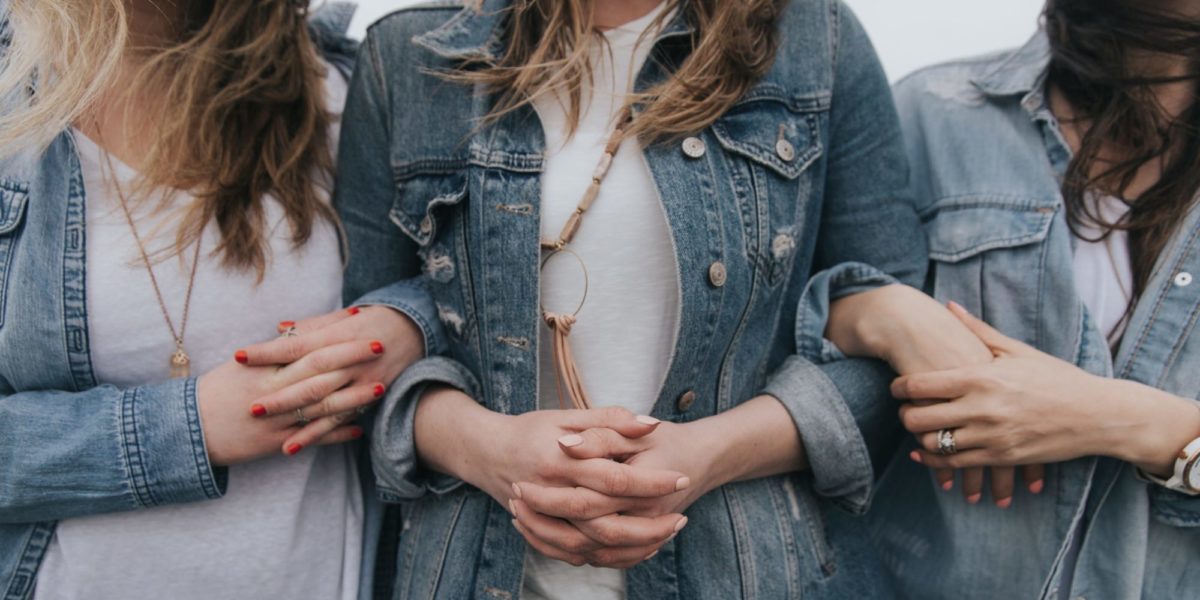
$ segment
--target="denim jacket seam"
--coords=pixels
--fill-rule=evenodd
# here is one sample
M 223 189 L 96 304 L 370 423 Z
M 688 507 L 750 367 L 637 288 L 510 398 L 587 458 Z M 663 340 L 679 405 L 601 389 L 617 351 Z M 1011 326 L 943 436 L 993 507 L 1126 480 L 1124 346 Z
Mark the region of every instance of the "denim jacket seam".
M 120 407 L 121 415 L 121 441 L 123 452 L 123 463 L 137 507 L 156 507 L 159 503 L 152 490 L 147 478 L 145 460 L 138 441 L 138 427 L 136 415 L 136 411 L 139 398 L 139 388 L 131 388 L 123 393 Z
M 1169 287 L 1161 285 L 1155 297 L 1153 308 L 1146 322 L 1147 326 L 1142 327 L 1134 346 L 1128 354 L 1122 369 L 1121 378 L 1129 378 L 1135 363 L 1135 359 L 1141 351 L 1150 336 L 1151 325 L 1159 320 L 1159 316 L 1169 291 Z M 1200 231 L 1193 231 L 1187 243 L 1183 244 L 1179 254 L 1170 264 L 1169 273 L 1176 271 L 1186 256 L 1186 249 L 1194 247 L 1196 238 Z

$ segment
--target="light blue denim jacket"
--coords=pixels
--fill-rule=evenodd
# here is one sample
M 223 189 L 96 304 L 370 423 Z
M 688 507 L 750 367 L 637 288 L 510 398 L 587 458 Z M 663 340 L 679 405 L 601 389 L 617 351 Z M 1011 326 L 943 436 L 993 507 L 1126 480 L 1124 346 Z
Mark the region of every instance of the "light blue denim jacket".
M 85 280 L 87 231 L 85 225 L 87 191 L 84 187 L 74 139 L 69 131 L 59 135 L 43 153 L 26 152 L 0 161 L 0 599 L 13 600 L 31 599 L 39 565 L 59 519 L 219 498 L 225 491 L 225 469 L 210 465 L 196 402 L 195 377 L 126 389 L 96 383 L 90 354 Z M 343 36 L 355 7 L 333 2 L 313 15 L 310 28 L 326 59 L 348 76 L 354 60 L 355 44 Z M 368 302 L 389 304 L 425 324 L 426 344 L 435 351 L 445 344 L 433 308 L 421 285 L 402 284 Z M 380 537 L 381 505 L 367 502 L 362 598 L 370 598 L 374 548 Z M 7 38 L 4 13 L 0 3 L 0 41 Z M 374 495 L 368 469 L 363 479 L 368 499 Z
M 885 77 L 859 23 L 839 1 L 805 0 L 787 4 L 781 21 L 782 42 L 771 72 L 711 126 L 695 134 L 705 152 L 687 154 L 678 140 L 649 145 L 643 153 L 657 186 L 674 241 L 682 298 L 677 344 L 653 416 L 682 423 L 725 411 L 763 392 L 776 396 L 790 412 L 806 446 L 811 471 L 726 485 L 701 498 L 687 511 L 691 524 L 657 556 L 627 572 L 629 598 L 830 598 L 887 596 L 880 569 L 866 547 L 864 530 L 845 513 L 865 510 L 873 481 L 867 443 L 887 437 L 895 406 L 881 396 L 890 377 L 874 363 L 835 364 L 822 371 L 800 353 L 817 354 L 828 299 L 897 280 L 919 285 L 927 264 L 925 242 L 905 187 L 907 174 L 899 130 Z M 463 389 L 491 410 L 515 415 L 536 409 L 540 179 L 544 164 L 544 137 L 539 118 L 528 106 L 487 123 L 492 97 L 436 76 L 468 59 L 494 58 L 501 51 L 504 1 L 488 0 L 479 11 L 449 3 L 394 12 L 371 27 L 360 54 L 342 138 L 339 197 L 354 198 L 346 223 L 376 227 L 376 235 L 351 236 L 351 269 L 398 279 L 424 273 L 450 341 L 448 352 L 410 368 L 381 409 L 371 447 L 380 489 L 387 499 L 403 503 L 404 522 L 396 565 L 398 598 L 514 598 L 520 593 L 525 545 L 505 509 L 478 489 L 421 469 L 413 443 L 414 400 L 429 383 L 443 382 Z M 666 24 L 635 84 L 643 90 L 664 78 L 691 50 L 692 30 L 683 15 Z
M 934 295 L 941 301 L 955 300 L 1005 333 L 1092 372 L 1142 382 L 1190 399 L 1200 394 L 1200 336 L 1193 335 L 1200 308 L 1200 286 L 1183 273 L 1200 274 L 1200 210 L 1191 210 L 1163 254 L 1133 316 L 1115 360 L 1110 360 L 1105 341 L 1076 292 L 1072 263 L 1072 236 L 1065 219 L 1059 182 L 1072 155 L 1046 102 L 1044 86 L 1049 44 L 1040 33 L 1021 50 L 924 69 L 896 85 L 896 98 L 912 166 L 915 196 L 929 241 Z M 1011 510 L 1000 510 L 986 502 L 968 506 L 959 494 L 939 491 L 926 470 L 900 454 L 883 476 L 871 518 L 873 533 L 883 559 L 909 598 L 1060 598 L 1060 588 L 1067 585 L 1071 599 L 1196 598 L 1200 590 L 1200 500 L 1137 480 L 1132 466 L 1110 459 L 1085 458 L 1048 467 L 1045 492 L 1035 497 L 1019 486 Z M 1071 536 L 1083 536 L 1073 581 L 1061 577 Z

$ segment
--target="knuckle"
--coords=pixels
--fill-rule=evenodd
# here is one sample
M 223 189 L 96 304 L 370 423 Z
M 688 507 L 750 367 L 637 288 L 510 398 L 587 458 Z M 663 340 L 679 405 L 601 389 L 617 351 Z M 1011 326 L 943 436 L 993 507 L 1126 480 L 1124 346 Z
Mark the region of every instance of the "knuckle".
M 584 536 L 578 535 L 570 535 L 563 543 L 563 549 L 572 554 L 580 554 L 588 552 L 594 549 L 595 545 L 590 543 Z
M 604 546 L 614 546 L 619 542 L 621 537 L 615 527 L 604 521 L 592 522 L 592 530 L 593 538 L 600 544 Z
M 617 406 L 610 406 L 600 409 L 604 411 L 604 416 L 608 418 L 610 421 L 615 422 L 632 418 L 633 415 L 631 411 L 623 407 Z
M 632 483 L 631 479 L 628 473 L 622 469 L 618 468 L 614 462 L 611 468 L 607 469 L 603 477 L 603 484 L 608 492 L 612 495 L 621 496 L 627 495 L 631 489 Z
M 594 507 L 590 499 L 579 494 L 572 494 L 565 500 L 564 511 L 574 519 L 584 519 L 590 517 Z
M 921 435 L 920 442 L 924 449 L 931 452 L 937 452 L 939 449 L 938 445 L 937 434 L 933 433 L 925 433 Z
M 282 345 L 282 352 L 284 359 L 288 362 L 293 362 L 302 358 L 307 354 L 307 350 L 301 337 L 290 337 L 281 339 Z

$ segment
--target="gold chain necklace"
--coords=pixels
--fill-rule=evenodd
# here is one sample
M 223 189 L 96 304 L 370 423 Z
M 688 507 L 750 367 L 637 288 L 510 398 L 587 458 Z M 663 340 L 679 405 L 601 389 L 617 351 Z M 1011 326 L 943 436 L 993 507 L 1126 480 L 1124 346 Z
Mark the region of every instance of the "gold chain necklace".
M 113 186 L 117 194 L 121 207 L 150 279 L 157 301 L 176 347 L 169 359 L 169 378 L 181 378 L 190 376 L 190 357 L 184 349 L 184 338 L 188 321 L 190 306 L 199 260 L 202 236 L 196 242 L 180 326 L 177 330 L 167 308 L 150 260 L 144 244 L 138 232 L 126 198 L 117 179 L 115 169 L 109 152 L 102 150 L 109 171 L 113 178 Z
M 591 409 L 591 403 L 582 382 L 571 348 L 568 337 L 586 300 L 588 283 L 586 266 L 578 254 L 567 248 L 580 228 L 585 213 L 591 208 L 597 197 L 604 179 L 610 168 L 632 118 L 631 108 L 627 107 L 621 111 L 616 127 L 607 142 L 601 158 L 592 175 L 592 180 L 574 211 L 568 218 L 556 239 L 544 239 L 539 242 L 544 255 L 541 265 L 543 270 L 548 261 L 557 254 L 564 252 L 571 254 L 579 262 L 584 274 L 584 293 L 574 313 L 556 313 L 542 309 L 543 319 L 552 332 L 553 352 L 556 375 L 556 383 L 560 406 L 563 406 L 563 388 L 565 388 L 575 409 Z

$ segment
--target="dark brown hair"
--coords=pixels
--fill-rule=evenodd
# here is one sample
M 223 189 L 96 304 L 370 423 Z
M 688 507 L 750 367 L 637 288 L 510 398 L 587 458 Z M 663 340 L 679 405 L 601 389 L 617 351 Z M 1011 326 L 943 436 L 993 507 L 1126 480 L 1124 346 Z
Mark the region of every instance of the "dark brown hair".
M 1069 222 L 1075 232 L 1085 222 L 1100 226 L 1107 236 L 1113 230 L 1128 230 L 1136 299 L 1145 288 L 1160 254 L 1192 205 L 1200 184 L 1200 106 L 1194 101 L 1178 115 L 1169 114 L 1156 97 L 1155 85 L 1200 81 L 1200 20 L 1171 13 L 1138 0 L 1047 0 L 1043 15 L 1051 49 L 1048 82 L 1060 91 L 1072 108 L 1073 120 L 1083 124 L 1080 146 L 1067 168 L 1062 188 Z M 1089 191 L 1123 198 L 1131 207 L 1127 216 L 1116 223 L 1105 222 L 1085 198 Z M 1134 199 L 1125 195 L 1140 168 L 1157 160 L 1165 166 L 1158 181 Z M 1186 64 L 1186 71 L 1170 73 L 1167 67 L 1181 62 Z
M 690 53 L 670 78 L 635 99 L 644 107 L 628 133 L 650 139 L 678 137 L 704 129 L 729 109 L 771 68 L 778 46 L 778 21 L 787 0 L 666 0 L 669 8 L 680 10 L 693 28 Z M 492 115 L 497 116 L 531 103 L 537 97 L 558 88 L 568 91 L 568 123 L 572 132 L 580 119 L 582 83 L 592 77 L 586 44 L 597 31 L 592 19 L 592 3 L 602 0 L 514 0 L 506 18 L 504 52 L 497 62 L 469 66 L 448 76 L 469 83 L 480 83 L 500 97 Z

